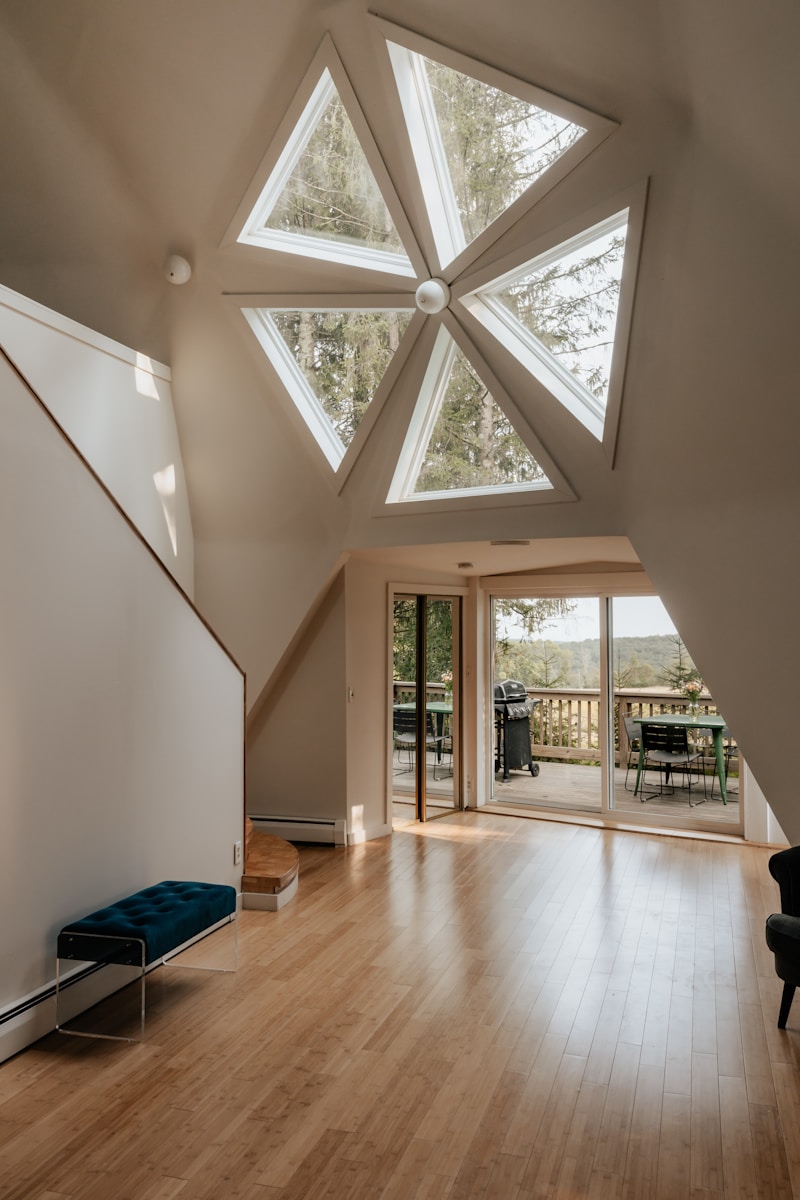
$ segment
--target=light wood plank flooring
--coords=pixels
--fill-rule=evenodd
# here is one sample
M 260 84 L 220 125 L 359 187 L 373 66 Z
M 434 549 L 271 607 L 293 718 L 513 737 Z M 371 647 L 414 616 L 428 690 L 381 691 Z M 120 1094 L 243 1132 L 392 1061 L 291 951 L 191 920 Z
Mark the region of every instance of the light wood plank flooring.
M 775 1028 L 781 988 L 764 942 L 764 918 L 779 902 L 767 869 L 768 849 L 470 812 L 398 831 L 393 836 L 352 848 L 302 849 L 298 897 L 282 911 L 242 913 L 239 971 L 232 975 L 160 969 L 150 979 L 147 1041 L 131 1046 L 51 1035 L 0 1067 L 0 1196 L 5 1200 L 352 1200 L 429 1198 L 691 1200 L 800 1196 L 800 999 L 784 1033 Z

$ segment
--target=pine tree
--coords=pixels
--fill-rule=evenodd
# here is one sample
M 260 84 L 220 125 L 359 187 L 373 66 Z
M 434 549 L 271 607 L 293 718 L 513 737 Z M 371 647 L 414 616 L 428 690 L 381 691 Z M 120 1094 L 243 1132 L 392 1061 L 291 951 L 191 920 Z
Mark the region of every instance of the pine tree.
M 664 669 L 663 676 L 665 684 L 677 692 L 682 692 L 688 680 L 696 680 L 700 678 L 699 673 L 679 635 L 675 634 L 672 640 L 674 647 L 673 659 L 670 665 Z

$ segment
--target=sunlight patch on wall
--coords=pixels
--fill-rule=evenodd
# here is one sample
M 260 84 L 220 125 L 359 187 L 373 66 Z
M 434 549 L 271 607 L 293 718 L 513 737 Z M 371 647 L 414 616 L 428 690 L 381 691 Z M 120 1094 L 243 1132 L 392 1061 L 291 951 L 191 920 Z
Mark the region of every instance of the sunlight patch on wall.
M 136 352 L 136 364 L 134 368 L 135 387 L 138 394 L 151 399 L 160 400 L 157 388 L 152 361 L 147 355 Z
M 177 525 L 176 502 L 176 473 L 174 464 L 169 464 L 168 466 L 154 473 L 153 479 L 161 504 L 174 556 L 177 557 Z

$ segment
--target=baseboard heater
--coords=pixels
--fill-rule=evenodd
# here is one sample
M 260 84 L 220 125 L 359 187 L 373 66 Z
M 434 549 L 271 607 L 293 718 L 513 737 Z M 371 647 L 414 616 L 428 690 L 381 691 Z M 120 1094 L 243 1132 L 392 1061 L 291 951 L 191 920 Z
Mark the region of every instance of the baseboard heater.
M 343 819 L 308 818 L 250 814 L 254 829 L 294 842 L 308 842 L 338 845 L 347 845 L 347 822 Z

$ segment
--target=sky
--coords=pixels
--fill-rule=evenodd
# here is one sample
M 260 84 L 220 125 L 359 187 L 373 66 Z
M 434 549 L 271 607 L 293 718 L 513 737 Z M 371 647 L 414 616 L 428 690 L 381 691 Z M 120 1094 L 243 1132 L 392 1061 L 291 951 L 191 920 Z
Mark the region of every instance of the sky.
M 676 630 L 660 599 L 656 597 L 615 597 L 613 603 L 614 636 L 619 637 L 638 637 L 675 634 Z M 597 598 L 580 598 L 572 601 L 575 607 L 573 612 L 545 630 L 542 636 L 551 641 L 577 641 L 599 637 L 599 606 Z M 509 633 L 512 638 L 520 635 L 510 628 Z
M 659 597 L 616 597 L 614 601 L 613 610 L 614 632 L 615 636 L 642 636 L 670 634 L 676 634 L 676 629 Z

